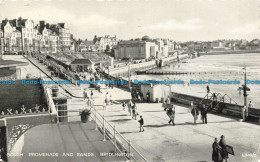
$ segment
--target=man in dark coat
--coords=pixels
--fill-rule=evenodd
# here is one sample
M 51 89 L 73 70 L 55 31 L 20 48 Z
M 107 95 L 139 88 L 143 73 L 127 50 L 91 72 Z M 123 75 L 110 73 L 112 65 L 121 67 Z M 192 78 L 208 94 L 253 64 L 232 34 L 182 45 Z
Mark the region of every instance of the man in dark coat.
M 144 130 L 144 126 L 143 128 L 144 122 L 144 121 L 142 117 L 142 115 L 140 115 L 140 120 L 138 121 L 140 124 L 140 131 L 138 132 L 143 132 Z
M 172 122 L 173 126 L 175 125 L 174 121 L 175 115 L 175 107 L 173 106 L 171 107 L 169 107 L 166 112 L 167 116 L 168 115 L 170 119 L 171 120 L 167 123 L 171 124 Z M 173 111 L 173 109 L 174 109 L 174 110 Z
M 213 144 L 212 145 L 213 150 L 212 155 L 212 161 L 217 162 L 221 162 L 222 160 L 221 152 L 221 148 L 219 144 L 218 145 L 218 140 L 216 137 L 215 140 Z
M 148 92 L 146 94 L 147 99 L 147 103 L 150 103 L 150 91 L 148 89 Z
M 222 150 L 221 153 L 223 160 L 223 161 L 227 162 L 227 160 L 229 157 L 228 158 L 228 153 L 226 149 L 226 144 L 225 137 L 226 136 L 222 135 L 220 140 L 219 143 L 220 146 Z
M 202 120 L 203 124 L 207 124 L 207 109 L 204 103 L 203 106 L 201 109 Z

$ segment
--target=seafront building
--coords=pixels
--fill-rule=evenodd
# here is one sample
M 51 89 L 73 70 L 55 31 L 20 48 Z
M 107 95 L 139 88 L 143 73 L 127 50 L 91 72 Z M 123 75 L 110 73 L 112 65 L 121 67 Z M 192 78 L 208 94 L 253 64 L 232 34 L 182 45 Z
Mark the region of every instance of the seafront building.
M 2 20 L 0 24 L 1 28 L 0 33 L 0 46 L 1 52 L 21 52 L 19 51 L 28 52 L 37 52 L 52 53 L 56 53 L 59 51 L 68 51 L 73 49 L 72 36 L 66 23 L 61 23 L 53 24 L 45 23 L 45 21 L 41 21 L 37 25 L 33 20 L 18 18 L 20 19 L 7 20 L 9 19 Z
M 93 41 L 93 42 L 97 47 L 98 45 L 98 50 L 101 51 L 105 51 L 107 49 L 111 50 L 113 46 L 117 45 L 118 41 L 117 37 L 116 36 L 112 37 L 108 35 L 106 35 L 103 37 L 97 37 L 95 34 Z
M 165 41 L 161 39 L 152 39 L 148 36 L 143 36 L 142 39 L 136 38 L 138 39 L 133 40 L 121 41 L 119 42 L 117 48 L 115 48 L 115 58 L 120 59 L 128 58 L 135 59 L 147 59 L 151 57 L 159 58 L 162 57 L 167 57 L 168 55 L 168 48 L 167 41 Z

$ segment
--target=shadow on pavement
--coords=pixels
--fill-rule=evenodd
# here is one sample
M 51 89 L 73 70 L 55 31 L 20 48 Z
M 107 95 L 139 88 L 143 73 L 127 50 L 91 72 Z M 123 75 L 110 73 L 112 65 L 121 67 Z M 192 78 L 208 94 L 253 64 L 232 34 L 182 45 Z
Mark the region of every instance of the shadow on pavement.
M 164 124 L 162 125 L 144 125 L 144 127 L 156 127 L 154 128 L 160 127 L 173 126 L 169 124 Z
M 135 133 L 139 133 L 139 130 L 135 131 L 127 132 L 120 132 L 120 134 L 126 134 Z
M 159 110 L 161 111 L 142 111 L 145 112 L 163 112 L 163 110 Z
M 109 115 L 104 117 L 109 117 L 122 116 L 131 116 L 126 114 L 122 114 L 120 115 Z
M 109 120 L 112 122 L 125 122 L 129 120 L 133 120 L 131 119 L 117 119 L 115 120 Z

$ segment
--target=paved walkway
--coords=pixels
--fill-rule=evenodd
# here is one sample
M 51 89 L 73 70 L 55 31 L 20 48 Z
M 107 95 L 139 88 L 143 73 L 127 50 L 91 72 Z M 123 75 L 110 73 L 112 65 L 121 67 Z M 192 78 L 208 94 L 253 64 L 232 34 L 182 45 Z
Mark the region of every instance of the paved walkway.
M 114 99 L 113 105 L 107 106 L 107 110 L 102 110 L 102 106 L 97 108 L 101 114 L 105 115 L 105 119 L 111 124 L 116 126 L 116 128 L 126 139 L 131 140 L 133 146 L 149 161 L 184 161 L 211 161 L 212 145 L 215 137 L 220 138 L 221 135 L 225 135 L 228 145 L 233 146 L 236 156 L 230 155 L 229 161 L 258 161 L 260 158 L 260 129 L 259 125 L 255 124 L 240 122 L 235 118 L 231 118 L 223 116 L 219 116 L 214 114 L 208 114 L 208 124 L 202 124 L 199 116 L 198 125 L 193 125 L 193 118 L 186 107 L 179 105 L 176 106 L 176 117 L 175 121 L 176 127 L 168 124 L 169 119 L 162 107 L 161 104 L 153 103 L 137 103 L 138 113 L 144 117 L 145 123 L 145 132 L 139 132 L 139 123 L 131 118 L 128 112 L 122 110 L 122 103 L 130 99 L 130 93 L 126 91 L 117 88 L 111 89 L 107 88 L 102 90 L 104 92 L 101 94 L 94 90 L 94 95 L 95 105 L 102 105 L 107 91 Z M 77 99 L 78 102 L 83 102 L 83 99 Z M 76 99 L 72 99 L 71 102 Z
M 19 147 L 21 147 L 21 153 L 23 153 L 23 156 L 14 157 L 9 157 L 9 161 L 12 162 L 52 162 L 58 161 L 63 162 L 84 162 L 117 161 L 126 161 L 125 157 L 106 156 L 102 156 L 101 153 L 114 153 L 114 148 L 113 144 L 109 141 L 103 141 L 103 137 L 99 130 L 95 130 L 95 125 L 94 121 L 89 123 L 76 123 L 54 124 L 45 124 L 34 127 L 30 129 L 24 134 L 19 139 L 16 143 L 14 149 L 12 153 L 19 153 Z M 39 153 L 52 153 L 57 155 L 55 156 L 51 156 L 47 155 L 43 156 L 40 156 Z M 38 156 L 36 155 L 38 152 Z
M 235 156 L 230 155 L 229 161 L 253 161 L 257 162 L 260 157 L 260 125 L 241 122 L 239 122 L 235 119 L 212 114 L 208 114 L 208 124 L 201 124 L 201 120 L 198 120 L 198 124 L 194 126 L 192 116 L 186 107 L 177 105 L 176 108 L 176 126 L 172 126 L 168 124 L 168 118 L 161 106 L 161 104 L 156 104 L 138 103 L 137 105 L 139 114 L 143 115 L 145 122 L 145 132 L 139 132 L 139 126 L 137 120 L 132 120 L 127 111 L 122 111 L 122 102 L 126 100 L 130 99 L 130 93 L 117 88 L 111 89 L 102 89 L 103 93 L 99 93 L 95 90 L 93 90 L 94 94 L 95 105 L 102 105 L 107 91 L 115 101 L 113 105 L 107 107 L 107 110 L 99 110 L 100 113 L 105 115 L 107 120 L 113 125 L 115 125 L 117 130 L 127 139 L 131 139 L 134 147 L 139 151 L 150 161 L 211 161 L 212 145 L 215 137 L 219 137 L 224 134 L 228 145 L 233 146 L 235 152 Z M 74 98 L 68 102 L 72 104 L 82 103 L 84 107 L 84 102 L 81 98 L 76 99 Z M 78 91 L 77 95 L 82 97 L 82 91 Z M 73 109 L 73 105 L 67 108 Z M 75 109 L 78 106 L 74 106 Z

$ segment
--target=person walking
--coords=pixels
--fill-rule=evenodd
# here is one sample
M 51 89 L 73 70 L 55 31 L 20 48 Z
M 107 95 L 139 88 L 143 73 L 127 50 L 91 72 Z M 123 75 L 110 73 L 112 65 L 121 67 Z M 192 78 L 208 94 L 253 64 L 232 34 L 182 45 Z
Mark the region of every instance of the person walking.
M 126 103 L 125 105 L 125 101 L 122 105 L 124 111 L 125 111 Z
M 128 111 L 131 117 L 132 115 L 132 108 L 133 104 L 131 100 L 129 100 L 127 107 L 128 105 Z
M 207 87 L 207 93 L 210 93 L 210 89 L 208 85 L 207 85 L 206 89 Z
M 144 126 L 143 128 L 144 122 L 142 115 L 140 115 L 140 120 L 138 121 L 140 124 L 140 131 L 138 132 L 144 132 Z
M 189 107 L 188 112 L 191 112 L 194 106 L 193 103 L 193 101 L 191 101 L 190 108 Z
M 224 162 L 227 162 L 227 160 L 229 157 L 228 158 L 228 153 L 226 149 L 226 142 L 225 137 L 223 134 L 220 138 L 219 144 L 221 148 L 221 155 Z
M 175 115 L 175 108 L 173 104 L 172 107 L 169 107 L 166 112 L 166 113 L 170 119 L 171 120 L 167 123 L 171 124 L 171 122 L 174 126 L 175 125 L 174 121 Z
M 134 119 L 136 120 L 137 113 L 136 115 L 137 111 L 136 113 L 137 107 L 135 102 L 132 107 L 132 119 Z
M 197 105 L 194 105 L 191 111 L 192 116 L 193 114 L 194 120 L 194 124 L 196 124 L 196 120 L 198 119 L 199 112 L 196 106 Z
M 144 101 L 143 94 L 140 90 L 140 100 L 143 101 Z
M 85 88 L 83 92 L 84 102 L 87 98 L 88 100 L 87 88 Z
M 212 145 L 212 150 L 213 148 L 212 155 L 212 161 L 217 162 L 222 162 L 221 150 L 221 146 L 219 145 L 218 140 L 219 139 L 215 138 L 214 143 Z
M 106 105 L 107 107 L 106 99 L 103 103 L 103 110 L 106 110 Z
M 105 101 L 108 106 L 109 100 L 109 93 L 107 92 L 105 96 Z
M 113 104 L 112 95 L 110 95 L 110 105 L 112 105 Z
M 201 110 L 202 120 L 203 124 L 207 124 L 207 109 L 204 103 L 203 106 Z
M 147 103 L 150 103 L 150 91 L 148 90 L 146 94 L 147 99 Z
M 93 97 L 93 91 L 91 89 L 91 100 Z

